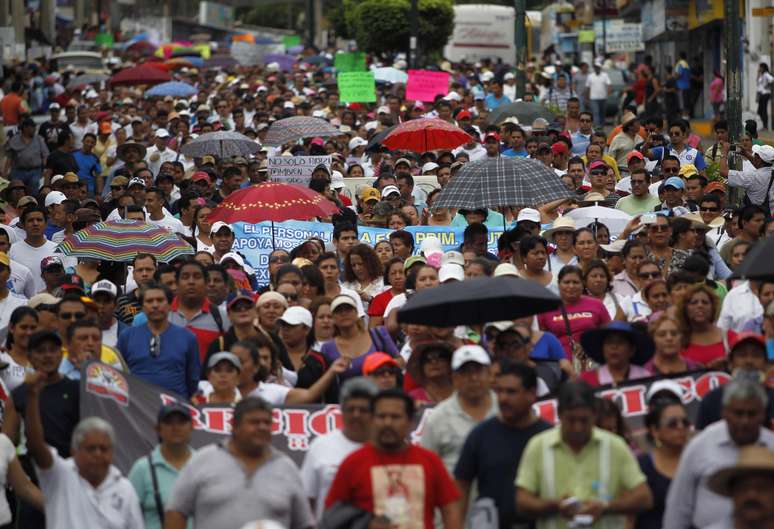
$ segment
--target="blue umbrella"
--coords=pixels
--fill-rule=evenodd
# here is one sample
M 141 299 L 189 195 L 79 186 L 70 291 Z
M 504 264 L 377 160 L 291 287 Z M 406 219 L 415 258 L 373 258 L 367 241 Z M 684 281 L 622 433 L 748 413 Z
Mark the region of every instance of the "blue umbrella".
M 145 92 L 146 97 L 164 97 L 168 96 L 177 97 L 189 97 L 197 93 L 196 88 L 186 83 L 175 81 L 172 81 L 159 84 L 150 89 Z

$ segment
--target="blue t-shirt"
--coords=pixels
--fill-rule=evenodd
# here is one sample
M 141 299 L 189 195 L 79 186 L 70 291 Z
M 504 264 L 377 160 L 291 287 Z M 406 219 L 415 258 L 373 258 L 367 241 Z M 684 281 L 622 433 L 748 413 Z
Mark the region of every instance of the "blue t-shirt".
M 690 85 L 691 81 L 690 77 L 691 75 L 691 70 L 689 65 L 684 61 L 678 62 L 676 70 L 678 74 L 677 83 L 677 88 L 681 90 L 685 90 L 690 89 Z
M 651 150 L 652 159 L 660 162 L 666 154 L 672 155 L 677 157 L 681 165 L 692 164 L 696 167 L 699 172 L 706 168 L 706 163 L 703 154 L 698 150 L 692 147 L 685 145 L 682 151 L 678 153 L 671 144 L 666 147 L 653 147 Z
M 79 178 L 87 183 L 89 193 L 95 193 L 95 181 L 96 175 L 100 174 L 102 171 L 98 158 L 92 153 L 87 154 L 82 151 L 77 151 L 72 153 L 78 165 L 78 174 Z
M 529 154 L 526 150 L 522 149 L 521 151 L 515 151 L 511 148 L 501 152 L 501 156 L 509 157 L 526 158 L 530 155 Z
M 512 102 L 507 96 L 503 95 L 498 99 L 494 94 L 488 94 L 485 99 L 485 105 L 489 110 L 493 110 L 497 108 L 501 105 L 508 104 Z
M 529 356 L 535 359 L 540 359 L 560 361 L 566 357 L 565 353 L 560 341 L 556 337 L 555 335 L 549 332 L 544 332 L 544 333 L 535 345 Z
M 117 346 L 132 374 L 146 381 L 182 396 L 191 397 L 197 390 L 200 374 L 200 360 L 198 344 L 195 335 L 186 328 L 171 324 L 159 337 L 160 342 L 158 356 L 151 357 L 150 345 L 152 334 L 147 324 L 141 326 L 128 328 L 119 336 Z

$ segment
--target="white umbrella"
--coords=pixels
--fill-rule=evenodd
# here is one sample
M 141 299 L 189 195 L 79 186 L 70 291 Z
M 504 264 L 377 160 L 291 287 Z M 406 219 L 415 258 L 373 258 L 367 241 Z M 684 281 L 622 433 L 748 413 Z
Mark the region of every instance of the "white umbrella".
M 383 67 L 381 68 L 377 68 L 373 70 L 375 81 L 389 82 L 394 84 L 399 83 L 406 83 L 408 79 L 408 73 L 393 67 Z
M 621 233 L 632 218 L 632 216 L 620 210 L 613 208 L 595 205 L 573 209 L 565 214 L 566 216 L 575 219 L 577 227 L 582 227 L 587 226 L 595 222 L 599 222 L 608 227 L 611 237 L 616 237 Z

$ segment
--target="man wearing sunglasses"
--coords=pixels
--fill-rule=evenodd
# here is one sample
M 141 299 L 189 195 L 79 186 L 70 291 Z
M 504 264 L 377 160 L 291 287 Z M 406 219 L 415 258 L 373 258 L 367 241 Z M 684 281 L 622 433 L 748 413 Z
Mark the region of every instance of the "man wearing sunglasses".
M 677 157 L 680 164 L 691 164 L 695 165 L 699 173 L 703 173 L 706 168 L 706 163 L 703 154 L 686 143 L 688 136 L 688 125 L 684 120 L 679 119 L 670 123 L 668 131 L 670 139 L 670 143 L 663 147 L 655 147 L 650 143 L 650 139 L 646 140 L 642 150 L 645 155 L 652 160 L 663 160 L 667 154 Z

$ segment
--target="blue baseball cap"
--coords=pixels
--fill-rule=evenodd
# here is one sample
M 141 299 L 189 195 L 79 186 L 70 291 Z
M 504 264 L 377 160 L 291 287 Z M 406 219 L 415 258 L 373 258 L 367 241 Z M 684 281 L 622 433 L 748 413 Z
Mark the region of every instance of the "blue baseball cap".
M 667 179 L 663 184 L 664 188 L 668 187 L 672 187 L 676 189 L 685 190 L 685 184 L 682 178 L 673 176 Z

